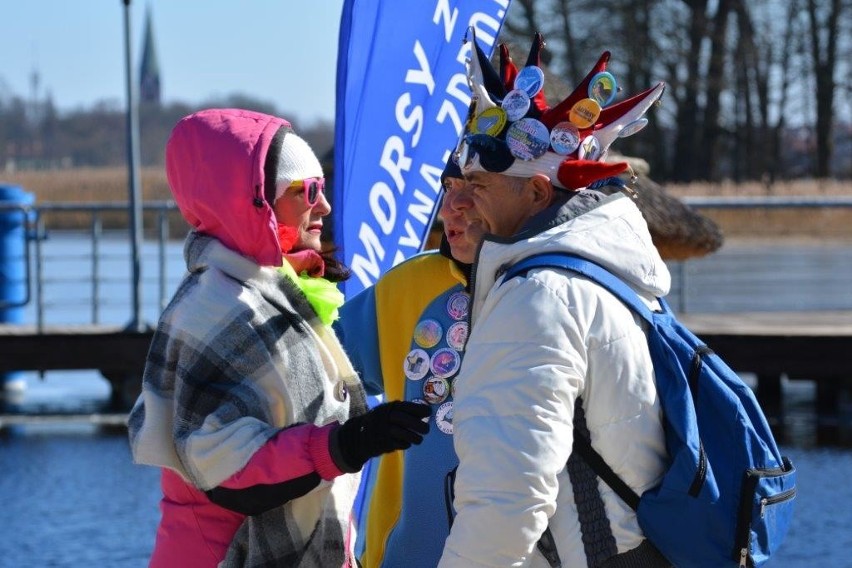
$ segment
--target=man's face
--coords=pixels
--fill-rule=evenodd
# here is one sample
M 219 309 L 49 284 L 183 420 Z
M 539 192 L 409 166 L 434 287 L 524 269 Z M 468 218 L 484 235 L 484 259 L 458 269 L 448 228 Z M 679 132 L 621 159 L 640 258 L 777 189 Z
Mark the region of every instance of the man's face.
M 474 172 L 462 180 L 455 178 L 447 178 L 444 185 L 445 191 L 440 210 L 444 225 L 444 229 L 453 257 L 462 263 L 472 263 L 479 245 L 485 234 L 491 233 L 503 237 L 509 237 L 517 233 L 523 225 L 535 212 L 531 192 L 524 190 L 524 180 L 490 172 Z

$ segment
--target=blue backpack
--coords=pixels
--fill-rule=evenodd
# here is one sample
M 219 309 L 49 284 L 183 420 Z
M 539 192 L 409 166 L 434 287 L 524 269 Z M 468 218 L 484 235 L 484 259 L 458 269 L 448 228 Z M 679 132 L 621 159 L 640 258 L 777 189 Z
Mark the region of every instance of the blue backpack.
M 677 320 L 664 300 L 658 299 L 663 311 L 653 313 L 628 285 L 602 267 L 579 256 L 559 253 L 531 256 L 510 267 L 503 281 L 541 267 L 563 268 L 580 274 L 603 286 L 648 323 L 647 335 L 664 421 L 666 444 L 670 460 L 661 483 L 639 496 L 616 475 L 586 439 L 575 434 L 575 448 L 596 474 L 636 511 L 639 524 L 648 540 L 675 566 L 719 568 L 726 566 L 757 567 L 763 565 L 782 542 L 791 523 L 796 487 L 796 472 L 790 461 L 780 453 L 753 391 L 716 355 Z

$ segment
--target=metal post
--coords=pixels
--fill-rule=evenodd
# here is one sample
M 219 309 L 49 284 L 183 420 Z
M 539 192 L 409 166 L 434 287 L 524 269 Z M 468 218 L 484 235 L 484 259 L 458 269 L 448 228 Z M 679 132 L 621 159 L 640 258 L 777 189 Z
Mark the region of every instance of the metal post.
M 679 313 L 687 313 L 687 297 L 689 289 L 688 282 L 687 267 L 686 260 L 680 260 L 677 265 L 680 283 L 678 307 Z
M 168 213 L 167 209 L 161 208 L 158 215 L 159 231 L 158 247 L 159 257 L 159 308 L 161 313 L 165 309 L 167 302 L 167 289 L 166 284 L 167 278 L 166 245 L 169 236 Z
M 92 224 L 91 228 L 92 240 L 91 252 L 92 256 L 91 264 L 92 268 L 92 277 L 91 281 L 92 291 L 92 324 L 99 324 L 100 281 L 101 277 L 100 272 L 100 238 L 102 234 L 102 224 L 99 211 L 93 209 L 92 214 Z
M 36 235 L 34 240 L 35 256 L 35 272 L 36 312 L 36 320 L 37 330 L 40 335 L 44 330 L 44 289 L 42 241 L 46 233 L 44 218 L 39 214 L 36 221 Z
M 127 136 L 127 151 L 129 186 L 129 224 L 131 247 L 132 284 L 132 302 L 133 310 L 132 319 L 128 327 L 134 331 L 142 331 L 144 327 L 141 318 L 141 272 L 140 249 L 142 237 L 142 209 L 140 196 L 139 153 L 138 133 L 139 129 L 138 118 L 138 109 L 134 87 L 131 48 L 130 6 L 132 0 L 122 0 L 124 5 L 125 66 L 126 80 L 127 116 L 126 120 Z

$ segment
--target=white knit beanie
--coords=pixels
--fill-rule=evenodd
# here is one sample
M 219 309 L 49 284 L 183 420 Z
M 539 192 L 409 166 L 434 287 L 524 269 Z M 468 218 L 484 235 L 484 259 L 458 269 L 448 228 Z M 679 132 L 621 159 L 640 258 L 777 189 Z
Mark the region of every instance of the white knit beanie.
M 285 134 L 279 155 L 277 168 L 275 202 L 281 197 L 291 183 L 295 181 L 313 177 L 324 177 L 322 166 L 308 144 L 291 130 Z

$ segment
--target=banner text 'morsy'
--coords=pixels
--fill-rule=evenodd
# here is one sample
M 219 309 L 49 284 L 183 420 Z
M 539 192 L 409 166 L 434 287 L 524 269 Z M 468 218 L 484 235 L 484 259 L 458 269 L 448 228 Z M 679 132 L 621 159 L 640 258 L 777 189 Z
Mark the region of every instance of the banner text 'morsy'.
M 448 155 L 447 148 L 453 147 L 463 127 L 470 96 L 463 67 L 457 71 L 451 70 L 457 62 L 462 64 L 471 53 L 469 41 L 442 62 L 427 57 L 444 50 L 434 45 L 434 40 L 421 35 L 412 39 L 410 55 L 412 64 L 405 71 L 404 87 L 393 105 L 396 133 L 388 132 L 379 152 L 378 166 L 386 179 L 374 179 L 367 194 L 368 215 L 358 223 L 358 251 L 352 254 L 350 267 L 363 287 L 369 286 L 387 269 L 419 251 L 434 212 L 435 202 L 440 190 L 440 175 Z M 490 48 L 494 43 L 510 0 L 493 0 L 491 9 L 472 12 L 466 20 L 467 26 L 475 29 L 478 41 Z M 449 43 L 459 22 L 459 7 L 451 8 L 448 0 L 436 0 L 432 23 L 441 27 L 444 43 Z M 436 78 L 445 84 L 440 100 L 435 100 Z M 417 146 L 425 139 L 427 146 L 421 149 Z M 440 144 L 434 141 L 444 138 L 446 143 Z M 412 177 L 416 170 L 419 178 Z

